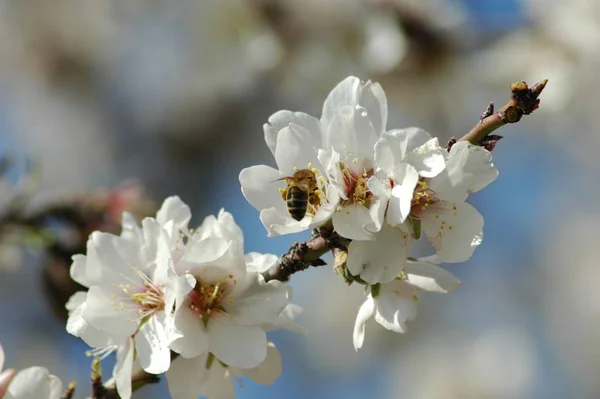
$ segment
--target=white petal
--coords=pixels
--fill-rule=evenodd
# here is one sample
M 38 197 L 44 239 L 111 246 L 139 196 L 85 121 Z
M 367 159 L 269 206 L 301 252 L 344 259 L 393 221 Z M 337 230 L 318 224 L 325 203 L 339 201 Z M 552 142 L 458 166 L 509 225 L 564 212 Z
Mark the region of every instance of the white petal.
M 308 229 L 312 221 L 310 217 L 304 217 L 301 221 L 297 221 L 287 214 L 286 210 L 284 215 L 274 208 L 267 209 L 263 209 L 260 214 L 261 221 L 267 230 L 269 238 L 281 235 L 297 233 Z
M 385 133 L 381 136 L 375 145 L 375 160 L 378 166 L 388 173 L 397 167 L 403 162 L 406 155 L 406 150 L 408 142 L 407 132 L 400 130 L 394 130 Z
M 434 177 L 444 170 L 446 163 L 445 159 L 446 155 L 446 150 L 441 147 L 440 146 L 437 138 L 433 138 L 411 152 L 407 154 L 406 162 L 410 164 L 416 169 L 420 176 L 427 178 L 431 178 Z
M 277 322 L 274 324 L 267 324 L 263 325 L 264 331 L 269 331 L 277 329 L 284 329 L 293 333 L 300 335 L 307 335 L 309 330 L 305 327 L 295 323 L 295 319 L 300 316 L 303 312 L 303 308 L 298 305 L 290 303 L 283 309 L 279 315 Z M 292 287 L 285 287 L 289 289 Z
M 485 149 L 479 146 L 474 146 L 467 142 L 460 142 L 453 145 L 446 162 L 446 169 L 430 181 L 430 188 L 436 192 L 440 198 L 451 201 L 464 201 L 469 194 L 480 190 L 495 180 L 498 175 L 498 171 L 491 162 L 491 153 Z
M 368 117 L 364 108 L 358 107 L 346 107 L 339 110 L 339 113 L 334 116 L 330 123 L 326 132 L 325 148 L 333 148 L 345 157 L 373 159 L 373 149 L 378 137 Z
M 261 364 L 254 368 L 250 369 L 231 368 L 234 374 L 246 376 L 263 385 L 272 385 L 282 372 L 282 365 L 280 353 L 272 342 L 269 342 L 267 346 L 267 357 Z
M 404 281 L 399 280 L 395 280 L 387 284 L 382 284 L 379 295 L 375 300 L 375 320 L 385 328 L 391 331 L 402 333 L 406 332 L 405 322 L 414 319 L 417 313 L 417 304 L 414 298 L 415 292 L 414 288 Z
M 276 323 L 282 310 L 285 308 L 288 303 L 287 291 L 281 282 L 275 281 L 265 283 L 263 278 L 257 273 L 252 273 L 253 277 L 250 277 L 253 281 L 249 288 L 239 295 L 233 300 L 231 305 L 226 304 L 227 313 L 237 321 L 235 322 L 244 325 L 257 325 L 265 323 Z
M 375 176 L 371 176 L 367 182 L 367 186 L 373 195 L 374 197 L 370 205 L 369 211 L 373 225 L 366 226 L 366 230 L 374 233 L 380 230 L 382 226 L 385 217 L 385 213 L 387 208 L 391 193 L 390 187 Z
M 212 264 L 225 255 L 230 247 L 228 240 L 221 238 L 207 238 L 196 241 L 196 239 L 190 243 L 182 259 L 186 264 L 189 263 L 199 267 L 203 267 L 208 264 Z M 177 267 L 177 271 L 182 272 L 181 267 Z
M 208 324 L 209 342 L 209 350 L 222 362 L 230 366 L 242 368 L 252 368 L 257 366 L 266 359 L 266 347 L 267 343 L 266 334 L 260 327 L 242 326 L 238 325 L 230 318 L 226 315 L 219 317 L 212 317 Z
M 372 232 L 367 229 L 367 227 L 375 226 L 376 221 L 374 221 L 370 212 L 366 207 L 358 205 L 349 205 L 334 213 L 332 216 L 333 225 L 336 232 L 342 237 L 354 240 L 368 240 L 373 239 L 374 236 Z
M 139 316 L 133 300 L 127 302 L 123 304 L 124 309 L 117 307 L 121 306 L 116 302 L 115 296 L 120 297 L 125 296 L 119 288 L 114 287 L 104 289 L 98 286 L 93 286 L 88 292 L 86 304 L 82 314 L 83 318 L 95 328 L 105 332 L 119 336 L 126 336 L 133 335 L 138 328 Z
M 189 308 L 189 303 L 176 311 L 174 320 L 175 326 L 183 335 L 182 337 L 173 341 L 170 346 L 172 350 L 180 354 L 186 358 L 191 358 L 202 355 L 208 351 L 208 336 L 201 318 Z
M 363 346 L 365 333 L 366 324 L 367 320 L 373 316 L 375 309 L 375 304 L 373 298 L 369 295 L 368 295 L 358 311 L 357 316 L 355 322 L 353 334 L 353 341 L 354 347 L 356 351 Z
M 177 196 L 172 196 L 165 199 L 161 207 L 157 213 L 156 219 L 162 227 L 169 221 L 173 220 L 177 229 L 181 230 L 186 228 L 191 218 L 191 211 L 188 205 L 187 205 Z
M 380 84 L 376 82 L 367 81 L 361 88 L 358 104 L 366 109 L 377 136 L 379 136 L 385 132 L 388 115 L 387 98 Z
M 170 351 L 169 347 L 170 341 L 166 328 L 166 316 L 164 312 L 156 312 L 144 322 L 135 336 L 136 352 L 139 358 L 142 368 L 149 373 L 154 374 L 160 374 L 164 372 L 169 368 L 170 362 Z
M 86 246 L 87 250 L 87 256 L 85 255 L 77 254 L 72 257 L 73 262 L 70 269 L 70 275 L 73 280 L 87 287 L 99 284 L 102 278 L 103 265 L 99 261 L 96 253 L 96 249 L 91 238 L 87 242 Z
M 85 343 L 92 347 L 107 347 L 111 342 L 111 335 L 110 335 L 91 326 L 82 316 L 85 305 L 85 301 L 87 298 L 87 292 L 80 291 L 71 296 L 66 306 L 69 311 L 69 316 L 66 325 L 67 332 L 83 339 Z
M 169 392 L 172 398 L 179 399 L 197 399 L 202 393 L 202 384 L 205 382 L 207 375 L 205 367 L 206 367 L 207 355 L 187 359 L 180 357 L 173 361 L 170 368 L 166 372 L 166 376 Z
M 229 369 L 224 367 L 217 361 L 214 360 L 209 370 L 204 370 L 206 377 L 202 386 L 200 397 L 210 399 L 236 399 L 236 394 L 233 377 Z
M 46 368 L 36 366 L 21 370 L 16 374 L 9 387 L 8 392 L 16 399 L 59 399 L 63 393 L 62 382 L 55 376 L 49 373 Z
M 324 103 L 321 120 L 323 128 L 326 131 L 331 121 L 338 112 L 339 114 L 339 109 L 347 106 L 354 107 L 358 104 L 358 98 L 360 82 L 359 78 L 352 76 L 345 79 L 336 86 L 328 95 Z
M 311 162 L 315 167 L 319 166 L 317 158 L 317 149 L 314 145 L 308 131 L 302 127 L 294 124 L 291 125 L 281 130 L 277 138 L 277 144 L 275 158 L 281 177 L 293 175 L 295 167 L 302 169 L 307 167 Z
M 195 234 L 201 239 L 213 237 L 220 238 L 224 238 L 230 241 L 236 241 L 240 242 L 243 248 L 243 233 L 241 229 L 235 221 L 232 214 L 221 208 L 216 218 L 214 215 L 207 216 L 199 228 L 195 230 Z
M 278 258 L 276 255 L 270 254 L 263 254 L 255 252 L 252 252 L 245 255 L 245 260 L 247 267 L 248 271 L 253 272 L 262 273 L 266 271 L 277 262 Z
M 291 124 L 294 124 L 302 127 L 309 132 L 316 147 L 321 147 L 321 136 L 320 121 L 314 117 L 301 112 L 294 112 L 286 110 L 282 110 L 277 112 L 269 117 L 268 123 L 263 126 L 265 141 L 273 155 L 276 153 L 277 137 L 280 131 Z
M 428 141 L 432 139 L 431 135 L 423 129 L 416 127 L 403 128 L 402 130 L 406 133 L 408 142 L 406 149 L 407 153 L 412 151 L 426 143 Z
M 412 237 L 396 228 L 389 227 L 384 225 L 373 241 L 352 241 L 349 246 L 347 263 L 349 272 L 356 276 L 359 275 L 362 279 L 371 284 L 388 282 L 396 278 L 403 270 L 412 241 Z
M 456 263 L 466 261 L 471 257 L 476 247 L 480 245 L 482 241 L 484 220 L 480 213 L 472 206 L 468 203 L 460 202 L 452 203 L 443 201 L 432 208 L 428 210 L 426 217 L 422 217 L 422 226 L 423 230 L 436 250 L 441 262 Z M 436 211 L 441 207 L 445 208 L 440 212 Z
M 411 165 L 403 163 L 398 166 L 393 172 L 394 180 L 396 184 L 392 190 L 387 212 L 387 221 L 392 227 L 403 223 L 410 213 L 414 191 L 418 181 L 419 177 L 417 170 Z
M 285 203 L 278 189 L 285 186 L 283 182 L 278 180 L 281 178 L 278 170 L 265 165 L 256 165 L 242 170 L 239 176 L 239 180 L 242 187 L 242 192 L 244 196 L 255 209 L 259 210 L 274 207 L 285 213 Z
M 121 237 L 123 238 L 133 240 L 138 240 L 142 239 L 141 230 L 138 225 L 133 215 L 128 212 L 123 212 L 122 217 L 121 226 L 122 224 Z
M 131 380 L 132 380 L 134 356 L 134 344 L 132 339 L 128 338 L 123 345 L 118 348 L 116 356 L 116 362 L 113 371 L 113 377 L 114 377 L 119 395 L 123 399 L 130 399 L 132 392 Z
M 137 274 L 136 269 L 143 272 L 147 272 L 149 265 L 142 261 L 141 252 L 141 247 L 139 243 L 106 233 L 96 231 L 90 236 L 94 245 L 98 260 L 101 264 L 102 274 L 101 284 L 114 284 L 125 283 L 124 279 L 136 281 L 142 281 Z
M 405 266 L 405 271 L 407 274 L 407 281 L 412 285 L 422 290 L 435 293 L 450 293 L 457 289 L 461 284 L 460 280 L 450 272 L 442 268 L 431 263 L 420 261 L 409 261 Z

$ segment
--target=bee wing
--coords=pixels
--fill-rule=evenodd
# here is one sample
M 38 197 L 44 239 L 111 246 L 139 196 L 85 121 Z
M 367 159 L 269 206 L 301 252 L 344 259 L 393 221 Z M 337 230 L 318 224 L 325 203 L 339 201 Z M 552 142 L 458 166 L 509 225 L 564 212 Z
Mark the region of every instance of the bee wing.
M 271 183 L 279 181 L 284 181 L 282 180 L 293 178 L 289 176 L 285 177 L 284 177 L 271 181 Z

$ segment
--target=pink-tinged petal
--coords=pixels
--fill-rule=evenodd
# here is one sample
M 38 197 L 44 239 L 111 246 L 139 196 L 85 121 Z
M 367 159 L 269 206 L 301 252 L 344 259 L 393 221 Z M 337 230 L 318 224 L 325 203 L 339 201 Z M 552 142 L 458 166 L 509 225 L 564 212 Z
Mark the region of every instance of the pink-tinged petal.
M 345 157 L 373 159 L 373 149 L 378 137 L 364 108 L 358 107 L 346 107 L 339 110 L 339 113 L 333 117 L 326 132 L 325 148 L 333 148 Z
M 284 215 L 273 207 L 268 209 L 263 209 L 260 214 L 261 221 L 267 230 L 269 238 L 281 235 L 297 233 L 308 229 L 312 221 L 311 216 L 305 216 L 301 221 L 297 221 L 287 214 L 287 210 Z
M 357 104 L 366 109 L 377 136 L 379 136 L 384 133 L 386 128 L 388 115 L 387 98 L 380 84 L 376 82 L 367 81 L 360 89 L 360 96 Z
M 201 317 L 189 308 L 189 301 L 186 304 L 177 310 L 174 317 L 174 322 L 175 328 L 181 332 L 183 336 L 173 341 L 170 346 L 172 350 L 180 354 L 185 358 L 192 358 L 208 352 L 208 337 Z
M 264 165 L 257 165 L 246 168 L 241 171 L 239 176 L 239 180 L 242 187 L 242 192 L 244 196 L 255 209 L 260 210 L 273 207 L 285 213 L 285 203 L 278 189 L 286 187 L 284 182 L 279 180 L 282 177 L 277 169 Z
M 0 371 L 2 370 L 4 365 L 5 359 L 5 353 L 3 349 L 2 345 L 0 345 Z
M 170 338 L 166 328 L 166 316 L 164 312 L 156 312 L 142 324 L 135 336 L 136 353 L 139 358 L 142 368 L 149 373 L 154 374 L 160 374 L 168 370 L 170 363 L 170 351 L 169 346 L 170 342 Z
M 420 176 L 427 178 L 433 178 L 443 171 L 446 165 L 446 149 L 440 147 L 439 142 L 437 138 L 433 138 L 414 150 L 407 154 L 406 161 L 416 169 Z
M 442 262 L 455 263 L 466 261 L 471 257 L 477 246 L 481 244 L 483 236 L 483 229 L 484 221 L 482 216 L 474 207 L 467 203 L 461 202 L 450 202 L 442 201 L 434 207 L 429 209 L 426 215 L 422 217 L 422 228 L 436 250 L 437 254 Z
M 239 325 L 231 318 L 226 315 L 218 317 L 212 317 L 208 324 L 209 344 L 209 350 L 221 361 L 229 366 L 243 368 L 252 368 L 257 366 L 266 359 L 266 350 L 267 342 L 266 333 L 260 327 L 244 326 Z
M 255 252 L 252 252 L 245 255 L 245 260 L 248 271 L 251 272 L 263 273 L 276 263 L 278 259 L 278 257 L 272 254 L 263 254 Z
M 189 399 L 197 399 L 202 393 L 202 385 L 205 381 L 207 376 L 206 368 L 207 354 L 189 359 L 180 357 L 176 359 L 171 363 L 171 367 L 166 372 L 166 376 L 169 392 L 172 398 Z
M 404 160 L 406 155 L 408 142 L 407 133 L 403 130 L 394 130 L 385 133 L 380 137 L 374 147 L 375 153 L 375 162 L 379 167 L 388 173 L 399 166 Z
M 266 143 L 274 156 L 276 152 L 277 140 L 279 132 L 291 124 L 294 124 L 302 127 L 309 132 L 315 146 L 320 147 L 322 143 L 321 132 L 321 126 L 320 122 L 317 118 L 301 112 L 294 112 L 286 110 L 282 110 L 277 112 L 269 117 L 268 123 L 263 125 L 264 134 Z
M 490 152 L 479 146 L 474 146 L 467 142 L 459 142 L 454 145 L 448 155 L 445 170 L 430 181 L 430 188 L 436 192 L 441 199 L 458 202 L 463 201 L 472 193 L 480 190 L 485 187 L 496 179 L 498 175 L 498 171 L 491 162 L 492 157 Z
M 0 373 L 0 398 L 4 398 L 7 392 L 9 384 L 10 384 L 16 374 L 16 370 L 12 369 L 8 369 Z
M 394 181 L 397 183 L 392 190 L 387 212 L 387 222 L 392 226 L 396 226 L 402 224 L 410 214 L 415 187 L 416 187 L 419 177 L 417 170 L 411 165 L 403 163 L 393 170 Z
M 324 103 L 321 120 L 323 130 L 326 131 L 331 121 L 341 108 L 349 106 L 353 108 L 358 104 L 358 99 L 360 83 L 360 79 L 351 75 L 345 79 L 336 86 L 328 95 Z
M 417 311 L 417 304 L 415 296 L 416 292 L 412 286 L 404 281 L 399 280 L 395 280 L 387 284 L 382 284 L 378 296 L 375 300 L 375 320 L 381 325 L 388 330 L 400 333 L 406 332 L 406 321 L 412 320 L 416 317 Z
M 254 368 L 248 369 L 232 368 L 231 370 L 234 374 L 248 377 L 261 384 L 266 385 L 272 385 L 282 372 L 282 363 L 280 353 L 272 342 L 267 343 L 267 357 L 261 364 Z
M 132 338 L 127 338 L 123 345 L 119 346 L 116 355 L 116 362 L 113 371 L 113 375 L 117 388 L 118 393 L 121 399 L 130 399 L 132 394 L 132 388 L 131 384 L 132 380 L 134 357 L 134 344 Z
M 435 293 L 449 293 L 454 291 L 461 285 L 461 281 L 458 278 L 448 271 L 434 264 L 421 261 L 408 261 L 404 270 L 407 275 L 407 281 L 412 285 L 424 291 Z
M 165 226 L 167 222 L 172 221 L 173 223 L 167 232 L 172 241 L 179 239 L 180 231 L 184 231 L 188 229 L 188 224 L 191 218 L 191 211 L 188 205 L 183 202 L 178 196 L 171 196 L 166 199 L 157 213 L 156 219 L 160 226 L 166 227 Z
M 102 331 L 119 336 L 127 336 L 132 335 L 137 331 L 140 316 L 133 300 L 120 303 L 119 299 L 125 295 L 122 290 L 116 287 L 112 287 L 105 289 L 98 286 L 90 287 L 87 296 L 86 305 L 83 310 L 82 317 L 93 327 Z
M 362 347 L 364 342 L 366 323 L 373 315 L 375 310 L 375 304 L 373 299 L 370 294 L 368 295 L 358 311 L 357 316 L 355 322 L 353 334 L 353 344 L 356 351 Z
M 342 237 L 354 240 L 371 240 L 374 236 L 373 232 L 368 230 L 367 227 L 372 227 L 376 225 L 368 208 L 358 205 L 349 205 L 332 214 L 332 220 L 335 231 Z
M 318 167 L 317 152 L 317 148 L 311 139 L 310 132 L 298 125 L 292 124 L 281 130 L 278 135 L 275 155 L 275 159 L 280 173 L 279 177 L 290 176 L 294 174 L 295 168 L 306 169 L 311 162 L 314 167 Z
M 396 228 L 389 227 L 384 225 L 381 231 L 377 233 L 375 239 L 371 241 L 359 241 L 355 240 L 350 243 L 348 250 L 348 258 L 347 263 L 349 272 L 356 276 L 360 275 L 363 280 L 371 284 L 388 282 L 396 278 L 402 271 L 406 261 L 412 242 L 412 238 L 406 233 Z
M 407 137 L 407 145 L 406 149 L 407 153 L 411 152 L 424 144 L 428 141 L 432 139 L 432 137 L 429 133 L 422 129 L 417 127 L 408 127 L 408 128 L 401 129 L 406 133 Z
M 20 370 L 14 377 L 8 389 L 8 394 L 12 395 L 15 399 L 59 399 L 63 393 L 62 382 L 55 376 L 50 374 L 46 368 L 36 366 Z

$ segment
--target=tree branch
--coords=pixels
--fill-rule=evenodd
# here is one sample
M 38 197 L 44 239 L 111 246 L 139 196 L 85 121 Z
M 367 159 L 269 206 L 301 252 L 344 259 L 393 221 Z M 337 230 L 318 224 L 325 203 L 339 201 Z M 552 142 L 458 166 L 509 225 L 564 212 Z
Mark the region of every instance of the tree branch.
M 546 79 L 541 81 L 529 88 L 526 82 L 516 82 L 511 85 L 511 95 L 509 101 L 497 112 L 493 113 L 493 103 L 490 104 L 483 115 L 481 120 L 466 134 L 458 141 L 468 141 L 473 144 L 478 145 L 486 145 L 485 140 L 492 132 L 508 123 L 515 123 L 520 121 L 523 115 L 528 115 L 538 108 L 540 100 L 538 98 L 549 80 Z M 502 136 L 494 136 L 493 145 Z

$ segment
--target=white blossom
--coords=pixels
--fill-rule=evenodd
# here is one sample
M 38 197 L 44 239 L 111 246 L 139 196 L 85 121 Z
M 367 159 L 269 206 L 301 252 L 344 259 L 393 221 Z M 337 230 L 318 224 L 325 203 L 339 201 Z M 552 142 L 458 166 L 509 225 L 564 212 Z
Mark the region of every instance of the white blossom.
M 63 385 L 59 378 L 49 373 L 48 369 L 38 366 L 34 366 L 22 370 L 16 373 L 3 397 L 0 391 L 0 398 L 7 399 L 60 399 L 63 394 Z
M 256 367 L 265 360 L 267 353 L 267 343 L 266 332 L 267 326 L 279 325 L 282 320 L 282 313 L 288 305 L 288 290 L 278 281 L 265 282 L 261 274 L 256 271 L 266 269 L 272 265 L 272 256 L 243 256 L 243 234 L 229 213 L 221 211 L 217 217 L 209 216 L 189 238 L 182 256 L 174 267 L 178 275 L 192 277 L 195 284 L 191 290 L 185 285 L 176 295 L 177 299 L 174 320 L 175 327 L 182 335 L 169 346 L 184 358 L 193 358 L 211 353 L 220 361 L 231 367 L 250 368 Z
M 353 335 L 353 341 L 356 351 L 363 346 L 365 336 L 366 322 L 373 316 L 378 324 L 391 331 L 403 334 L 406 330 L 406 322 L 415 318 L 417 313 L 417 290 L 436 293 L 449 293 L 453 291 L 460 285 L 460 281 L 448 271 L 438 266 L 439 262 L 436 256 L 407 261 L 404 273 L 399 277 L 391 282 L 367 286 L 368 293 L 357 314 Z

